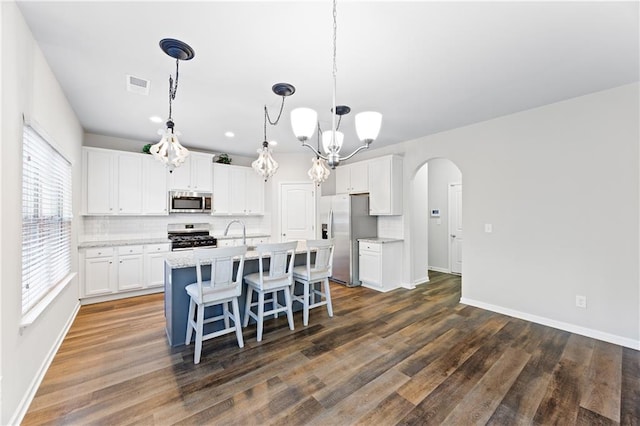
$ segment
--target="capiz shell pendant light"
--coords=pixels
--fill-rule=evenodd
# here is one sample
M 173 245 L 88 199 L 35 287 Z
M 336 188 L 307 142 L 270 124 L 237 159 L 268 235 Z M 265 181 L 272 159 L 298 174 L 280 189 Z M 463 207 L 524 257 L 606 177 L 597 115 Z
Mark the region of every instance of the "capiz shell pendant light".
M 169 78 L 169 116 L 166 123 L 166 129 L 159 132 L 162 136 L 160 141 L 150 147 L 150 153 L 157 159 L 165 164 L 171 173 L 176 168 L 182 165 L 188 156 L 190 152 L 180 144 L 172 117 L 172 102 L 175 98 L 177 92 L 179 73 L 179 60 L 191 60 L 195 55 L 193 49 L 185 43 L 181 41 L 173 39 L 162 39 L 159 44 L 162 50 L 168 55 L 176 59 L 176 68 L 175 85 L 171 74 Z
M 295 87 L 288 83 L 277 83 L 272 86 L 272 91 L 277 95 L 282 97 L 281 105 L 278 116 L 275 120 L 271 120 L 266 104 L 264 107 L 264 123 L 263 127 L 264 133 L 262 148 L 257 150 L 259 157 L 252 164 L 252 168 L 266 181 L 275 174 L 278 168 L 278 163 L 273 159 L 272 152 L 267 139 L 267 122 L 273 126 L 277 125 L 281 117 L 284 108 L 285 98 L 295 93 Z

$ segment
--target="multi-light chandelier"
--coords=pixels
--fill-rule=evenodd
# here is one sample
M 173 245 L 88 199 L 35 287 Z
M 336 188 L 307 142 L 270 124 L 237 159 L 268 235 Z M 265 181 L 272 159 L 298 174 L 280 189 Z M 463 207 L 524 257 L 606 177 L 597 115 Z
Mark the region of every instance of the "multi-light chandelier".
M 267 179 L 275 174 L 279 166 L 272 156 L 272 152 L 267 139 L 267 122 L 273 126 L 277 125 L 282 115 L 283 110 L 286 97 L 290 96 L 295 93 L 295 87 L 288 83 L 278 83 L 272 86 L 272 91 L 277 95 L 283 97 L 278 115 L 276 119 L 272 121 L 268 111 L 267 106 L 264 104 L 264 138 L 262 144 L 262 148 L 257 150 L 259 155 L 257 160 L 252 163 L 252 168 L 267 181 Z
M 165 164 L 171 173 L 177 167 L 181 166 L 189 155 L 189 151 L 181 145 L 178 139 L 172 116 L 172 102 L 175 98 L 178 86 L 179 71 L 179 60 L 191 60 L 195 55 L 194 50 L 184 42 L 173 39 L 162 39 L 159 44 L 162 50 L 168 55 L 176 59 L 176 71 L 175 82 L 170 74 L 169 80 L 169 115 L 166 124 L 166 129 L 158 130 L 162 137 L 160 141 L 150 147 L 150 153 L 157 159 Z
M 362 150 L 367 148 L 377 137 L 380 131 L 382 115 L 378 112 L 368 111 L 357 114 L 355 118 L 356 131 L 360 140 L 363 144 L 351 153 L 345 156 L 340 155 L 344 137 L 343 133 L 338 131 L 339 126 L 342 116 L 350 112 L 350 107 L 343 105 L 336 105 L 336 81 L 337 67 L 336 63 L 337 27 L 337 9 L 336 0 L 333 0 L 333 64 L 332 75 L 333 79 L 332 102 L 332 127 L 330 131 L 322 132 L 322 143 L 325 155 L 320 152 L 320 147 L 315 148 L 307 142 L 312 136 L 316 128 L 321 132 L 318 122 L 316 110 L 308 108 L 298 108 L 291 111 L 291 122 L 293 131 L 297 139 L 302 142 L 302 145 L 312 150 L 316 155 L 312 167 L 308 172 L 311 179 L 318 184 L 326 180 L 330 173 L 327 165 L 333 169 L 341 162 L 349 159 Z M 335 121 L 338 116 L 338 122 Z

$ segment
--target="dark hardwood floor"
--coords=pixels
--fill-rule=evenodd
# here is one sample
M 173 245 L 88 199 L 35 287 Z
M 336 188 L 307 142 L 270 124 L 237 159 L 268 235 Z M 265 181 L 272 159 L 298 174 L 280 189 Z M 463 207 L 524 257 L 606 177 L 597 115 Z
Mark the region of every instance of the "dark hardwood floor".
M 602 424 L 638 425 L 640 420 L 640 352 L 460 304 L 460 278 L 434 272 L 430 283 L 410 291 L 402 289 L 384 294 L 362 288 L 348 288 L 332 283 L 334 315 L 331 319 L 323 308 L 312 310 L 309 326 L 303 327 L 300 311 L 295 316 L 295 331 L 290 331 L 285 318 L 266 321 L 263 342 L 255 342 L 255 326 L 244 329 L 245 348 L 239 349 L 233 334 L 204 343 L 202 363 L 193 365 L 193 346 L 170 349 L 165 338 L 162 295 L 152 295 L 82 307 L 43 381 L 24 420 L 23 425 L 48 424 L 168 425 L 173 424 L 387 425 L 398 424 L 503 425 L 532 424 L 585 425 Z

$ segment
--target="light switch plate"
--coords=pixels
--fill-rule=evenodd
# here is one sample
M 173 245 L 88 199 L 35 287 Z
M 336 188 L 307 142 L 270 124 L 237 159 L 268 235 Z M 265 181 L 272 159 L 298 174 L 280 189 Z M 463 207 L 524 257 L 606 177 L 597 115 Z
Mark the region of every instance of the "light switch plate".
M 485 233 L 492 233 L 492 224 L 485 224 L 484 227 Z

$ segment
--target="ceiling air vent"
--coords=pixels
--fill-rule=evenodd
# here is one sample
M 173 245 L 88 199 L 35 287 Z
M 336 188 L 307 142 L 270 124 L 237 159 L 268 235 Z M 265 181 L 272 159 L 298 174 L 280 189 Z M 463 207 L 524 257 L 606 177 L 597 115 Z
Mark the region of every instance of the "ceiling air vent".
M 130 75 L 126 75 L 126 84 L 127 90 L 131 92 L 145 95 L 149 94 L 150 81 Z

